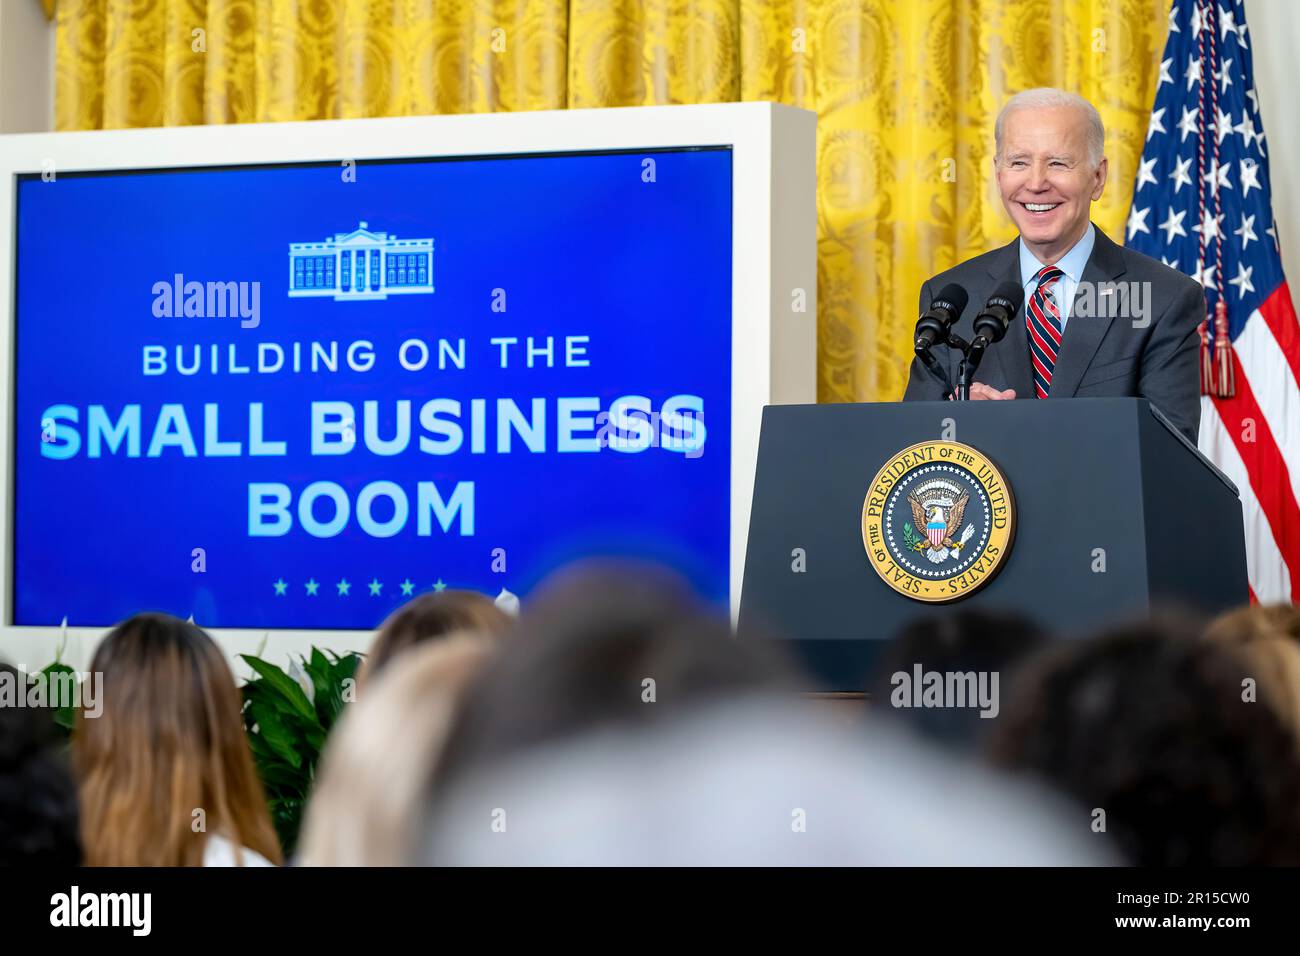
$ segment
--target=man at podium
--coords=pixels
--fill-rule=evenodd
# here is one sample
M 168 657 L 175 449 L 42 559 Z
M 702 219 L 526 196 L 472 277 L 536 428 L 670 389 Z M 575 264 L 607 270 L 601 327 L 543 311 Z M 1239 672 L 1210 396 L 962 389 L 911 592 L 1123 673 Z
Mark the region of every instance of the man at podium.
M 1018 93 L 1004 105 L 995 124 L 995 175 L 1002 201 L 1020 234 L 1012 243 L 959 264 L 923 283 L 920 296 L 921 312 L 946 300 L 935 300 L 954 284 L 966 292 L 970 302 L 951 330 L 970 342 L 974 317 L 996 291 L 1018 287 L 1024 298 L 1001 339 L 989 346 L 970 389 L 970 399 L 1012 399 L 1139 396 L 1146 398 L 1195 443 L 1200 415 L 1198 364 L 1201 326 L 1207 311 L 1200 283 L 1154 259 L 1113 242 L 1090 221 L 1091 204 L 1102 196 L 1107 177 L 1103 125 L 1095 106 L 1077 95 L 1046 88 Z M 918 357 L 912 365 L 904 400 L 939 400 L 950 394 L 963 353 L 943 342 L 934 343 L 929 365 Z

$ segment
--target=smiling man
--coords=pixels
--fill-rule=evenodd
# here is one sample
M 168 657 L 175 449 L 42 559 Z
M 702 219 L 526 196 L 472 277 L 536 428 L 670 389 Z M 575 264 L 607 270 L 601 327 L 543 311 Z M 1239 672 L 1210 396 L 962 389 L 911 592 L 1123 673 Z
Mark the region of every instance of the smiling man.
M 974 318 L 995 288 L 1008 280 L 1023 287 L 1026 299 L 1002 340 L 988 349 L 971 389 L 971 400 L 1136 396 L 1148 398 L 1194 443 L 1199 422 L 1199 328 L 1207 313 L 1202 288 L 1196 281 L 1154 259 L 1117 245 L 1090 221 L 1091 204 L 1102 196 L 1108 173 L 1102 121 L 1094 106 L 1077 95 L 1046 88 L 1018 93 L 1004 105 L 995 124 L 995 175 L 1002 203 L 1021 235 L 1010 244 L 967 261 L 924 282 L 920 297 L 921 311 L 928 308 L 936 292 L 952 282 L 968 290 L 970 303 L 954 330 L 969 342 Z M 947 383 L 918 359 L 913 362 L 904 400 L 936 400 L 945 397 Z M 938 344 L 932 351 L 955 384 L 960 351 Z

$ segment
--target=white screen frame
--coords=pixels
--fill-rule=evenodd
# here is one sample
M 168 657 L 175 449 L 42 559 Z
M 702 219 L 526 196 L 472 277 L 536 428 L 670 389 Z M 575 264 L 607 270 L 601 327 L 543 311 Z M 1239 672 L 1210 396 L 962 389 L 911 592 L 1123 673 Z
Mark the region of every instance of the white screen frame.
M 815 402 L 816 264 L 816 114 L 770 102 L 183 127 L 0 136 L 0 302 L 5 303 L 7 321 L 0 333 L 0 393 L 10 405 L 0 417 L 0 486 L 6 494 L 0 526 L 0 659 L 32 671 L 52 661 L 63 643 L 62 661 L 83 670 L 105 628 L 12 626 L 13 410 L 17 176 L 24 174 L 290 163 L 333 162 L 432 157 L 470 157 L 532 153 L 728 146 L 732 151 L 732 409 L 730 505 L 730 602 L 733 621 L 738 611 L 762 409 L 764 405 Z M 208 629 L 230 658 L 262 648 L 269 658 L 301 654 L 312 645 L 341 652 L 368 648 L 374 631 L 256 630 Z M 796 290 L 802 290 L 803 311 L 795 312 Z

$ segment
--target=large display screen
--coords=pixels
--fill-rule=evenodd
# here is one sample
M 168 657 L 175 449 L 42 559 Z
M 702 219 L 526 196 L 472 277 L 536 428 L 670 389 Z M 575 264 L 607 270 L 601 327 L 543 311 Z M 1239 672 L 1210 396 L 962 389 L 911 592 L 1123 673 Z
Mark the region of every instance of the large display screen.
M 612 556 L 647 558 L 678 569 L 708 601 L 728 601 L 731 440 L 731 151 L 685 149 L 24 176 L 17 185 L 11 618 L 16 625 L 107 626 L 141 610 L 163 610 L 214 627 L 312 629 L 371 628 L 409 597 L 446 586 L 526 595 L 550 571 L 579 557 Z

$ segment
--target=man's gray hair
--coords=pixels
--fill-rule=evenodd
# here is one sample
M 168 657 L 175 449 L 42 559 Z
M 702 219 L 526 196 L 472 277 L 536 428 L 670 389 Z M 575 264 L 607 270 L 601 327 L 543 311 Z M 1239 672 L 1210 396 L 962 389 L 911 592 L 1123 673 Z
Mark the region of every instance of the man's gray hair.
M 1079 109 L 1087 119 L 1087 138 L 1089 161 L 1094 167 L 1099 165 L 1104 155 L 1104 127 L 1097 109 L 1087 100 L 1079 95 L 1055 88 L 1044 87 L 1023 91 L 1011 97 L 1000 110 L 995 123 L 995 158 L 1001 159 L 1005 117 L 1015 110 L 1037 108 L 1054 108 L 1065 107 Z

